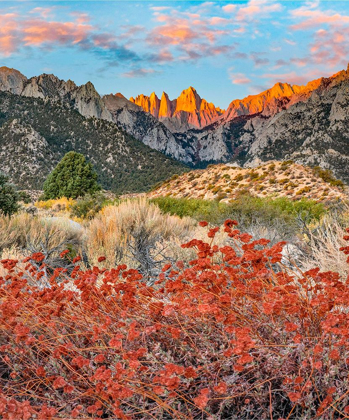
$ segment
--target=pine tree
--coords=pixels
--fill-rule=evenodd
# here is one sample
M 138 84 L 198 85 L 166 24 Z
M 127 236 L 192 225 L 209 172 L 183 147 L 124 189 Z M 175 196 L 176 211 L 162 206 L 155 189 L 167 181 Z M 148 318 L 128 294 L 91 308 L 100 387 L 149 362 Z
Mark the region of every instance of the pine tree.
M 100 190 L 101 188 L 97 181 L 97 175 L 91 163 L 86 161 L 85 157 L 77 152 L 71 151 L 66 154 L 56 167 L 49 175 L 44 183 L 44 199 L 53 199 L 62 197 L 75 198 L 81 197 L 88 193 L 92 194 Z
M 0 213 L 9 216 L 18 211 L 19 207 L 18 202 L 20 197 L 16 189 L 13 185 L 8 182 L 9 178 L 4 174 L 0 173 Z

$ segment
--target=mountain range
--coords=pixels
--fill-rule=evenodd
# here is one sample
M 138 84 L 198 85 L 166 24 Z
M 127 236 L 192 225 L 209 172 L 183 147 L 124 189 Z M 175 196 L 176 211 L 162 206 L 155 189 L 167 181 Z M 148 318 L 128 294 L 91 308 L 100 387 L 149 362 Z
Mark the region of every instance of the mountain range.
M 142 108 L 144 111 L 149 113 L 160 121 L 171 131 L 175 131 L 184 132 L 191 128 L 202 128 L 213 123 L 225 112 L 212 103 L 208 103 L 205 99 L 202 99 L 193 87 L 183 90 L 178 99 L 170 100 L 166 92 L 163 92 L 160 100 L 154 92 L 149 96 L 140 95 L 135 98 L 131 97 L 129 100 Z
M 135 139 L 156 150 L 176 160 L 193 167 L 203 167 L 210 163 L 231 162 L 241 166 L 255 166 L 264 161 L 275 160 L 294 160 L 299 163 L 314 166 L 318 165 L 333 170 L 336 176 L 349 182 L 349 69 L 341 71 L 328 78 L 320 78 L 302 86 L 278 83 L 271 88 L 257 95 L 251 95 L 243 99 L 233 100 L 225 111 L 201 98 L 193 87 L 184 90 L 177 99 L 171 100 L 165 92 L 160 99 L 153 93 L 149 96 L 141 95 L 128 100 L 120 93 L 100 96 L 91 82 L 78 87 L 72 80 L 64 81 L 52 75 L 44 74 L 28 79 L 17 70 L 1 67 L 0 72 L 0 90 L 16 98 L 35 98 L 76 111 L 84 117 L 105 120 Z

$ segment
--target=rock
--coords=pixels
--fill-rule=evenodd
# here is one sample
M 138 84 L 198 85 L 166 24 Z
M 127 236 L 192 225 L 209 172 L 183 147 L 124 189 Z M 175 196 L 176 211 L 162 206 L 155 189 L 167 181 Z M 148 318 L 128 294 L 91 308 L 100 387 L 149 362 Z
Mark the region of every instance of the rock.
M 171 101 L 168 96 L 164 91 L 160 101 L 154 92 L 149 97 L 142 94 L 135 98 L 131 97 L 130 101 L 141 107 L 144 111 L 149 113 L 160 120 L 168 129 L 174 132 L 184 132 L 191 128 L 202 128 L 216 121 L 224 112 L 220 108 L 216 108 L 213 103 L 208 103 L 206 100 L 201 98 L 193 87 L 183 90 L 177 99 Z
M 25 209 L 25 210 L 27 214 L 29 214 L 34 217 L 35 216 L 38 214 L 38 210 L 37 207 L 33 206 L 30 206 Z

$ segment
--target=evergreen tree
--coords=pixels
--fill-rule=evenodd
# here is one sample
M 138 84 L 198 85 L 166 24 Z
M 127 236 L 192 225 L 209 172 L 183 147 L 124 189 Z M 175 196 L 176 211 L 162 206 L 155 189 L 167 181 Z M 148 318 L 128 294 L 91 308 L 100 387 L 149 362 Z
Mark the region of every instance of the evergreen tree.
M 18 211 L 19 207 L 18 202 L 20 197 L 17 191 L 13 185 L 8 182 L 9 178 L 4 174 L 0 173 L 0 213 L 9 216 Z
M 93 194 L 101 188 L 97 182 L 97 175 L 91 163 L 86 161 L 85 157 L 77 152 L 71 151 L 66 154 L 56 167 L 49 175 L 44 183 L 44 199 L 53 199 L 62 197 L 75 198 L 81 197 L 88 193 Z

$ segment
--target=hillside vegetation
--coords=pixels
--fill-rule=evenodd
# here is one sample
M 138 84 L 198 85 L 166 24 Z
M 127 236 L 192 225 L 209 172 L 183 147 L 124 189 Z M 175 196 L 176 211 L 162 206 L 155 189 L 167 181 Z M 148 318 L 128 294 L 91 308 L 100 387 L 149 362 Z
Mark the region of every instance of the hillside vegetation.
M 66 153 L 73 150 L 82 154 L 92 163 L 98 175 L 98 180 L 104 188 L 119 193 L 147 191 L 151 186 L 175 173 L 180 173 L 187 170 L 185 166 L 152 149 L 124 132 L 114 123 L 92 118 L 86 118 L 65 104 L 37 98 L 31 98 L 0 92 L 0 170 L 9 175 L 12 181 L 23 189 L 42 189 L 43 183 L 47 176 Z
M 303 263 L 285 259 L 285 242 L 272 243 L 241 230 L 236 221 L 227 219 L 221 227 L 164 214 L 154 205 L 143 199 L 106 206 L 92 221 L 80 226 L 67 219 L 64 224 L 54 218 L 18 214 L 12 218 L 0 217 L 0 247 L 2 254 L 0 278 L 0 417 L 6 419 L 152 419 L 216 419 L 345 419 L 349 413 L 348 376 L 348 306 L 349 298 L 348 271 L 349 237 L 344 228 L 349 219 L 338 220 L 335 214 L 318 215 L 317 230 L 313 230 L 305 260 L 311 266 L 305 270 Z M 321 255 L 337 265 L 330 272 Z M 331 256 L 329 245 L 337 247 Z
M 289 161 L 280 162 L 272 161 L 253 168 L 242 168 L 226 164 L 211 165 L 206 169 L 191 171 L 180 176 L 176 175 L 158 186 L 150 193 L 150 197 L 156 197 L 167 196 L 181 198 L 196 198 L 229 202 L 242 194 L 249 194 L 256 197 L 287 197 L 291 199 L 305 198 L 323 202 L 339 201 L 348 199 L 348 187 L 342 182 L 336 179 L 329 170 L 308 167 Z

